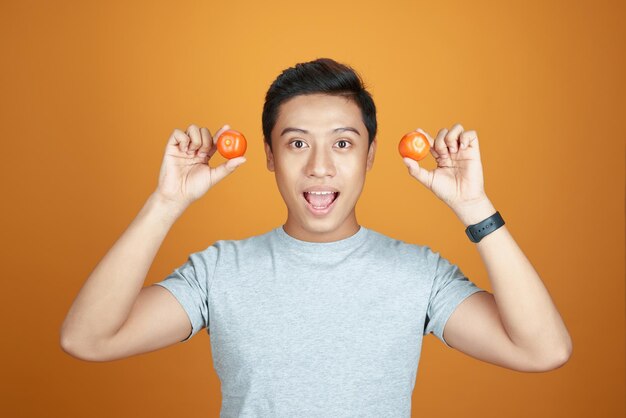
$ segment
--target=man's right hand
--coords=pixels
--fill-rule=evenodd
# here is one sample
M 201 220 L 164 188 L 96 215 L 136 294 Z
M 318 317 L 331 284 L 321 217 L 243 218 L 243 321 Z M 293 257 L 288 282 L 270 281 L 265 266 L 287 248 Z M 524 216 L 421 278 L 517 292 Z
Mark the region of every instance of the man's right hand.
M 244 156 L 231 159 L 216 167 L 209 167 L 208 162 L 217 149 L 216 143 L 221 133 L 229 129 L 229 125 L 224 125 L 213 137 L 207 128 L 191 124 L 185 133 L 176 128 L 168 140 L 160 172 L 158 186 L 155 193 L 168 201 L 186 207 L 202 196 L 212 187 L 246 161 Z

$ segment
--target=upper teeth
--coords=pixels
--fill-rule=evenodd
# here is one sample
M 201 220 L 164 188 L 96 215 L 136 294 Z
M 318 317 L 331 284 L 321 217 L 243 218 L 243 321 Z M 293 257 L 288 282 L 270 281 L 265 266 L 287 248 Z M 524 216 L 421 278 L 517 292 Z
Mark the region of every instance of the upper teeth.
M 311 192 L 306 192 L 312 194 L 321 195 L 332 194 L 336 192 L 326 191 L 309 191 Z

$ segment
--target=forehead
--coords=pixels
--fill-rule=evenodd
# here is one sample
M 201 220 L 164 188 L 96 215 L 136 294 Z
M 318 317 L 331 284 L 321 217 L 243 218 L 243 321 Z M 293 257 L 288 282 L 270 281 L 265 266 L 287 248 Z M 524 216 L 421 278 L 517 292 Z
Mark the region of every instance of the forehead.
M 357 128 L 364 127 L 360 110 L 357 104 L 353 100 L 343 96 L 335 96 L 320 94 L 313 94 L 311 95 L 299 95 L 281 104 L 276 122 L 275 129 L 286 126 L 315 130 L 316 126 L 332 127 L 336 126 L 353 126 Z

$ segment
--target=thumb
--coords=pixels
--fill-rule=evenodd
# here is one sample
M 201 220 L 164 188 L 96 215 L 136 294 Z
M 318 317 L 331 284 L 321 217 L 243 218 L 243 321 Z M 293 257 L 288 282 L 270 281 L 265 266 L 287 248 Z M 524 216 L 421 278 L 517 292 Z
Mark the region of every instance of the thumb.
M 432 172 L 420 167 L 418 162 L 408 157 L 404 157 L 403 160 L 405 164 L 408 168 L 410 175 L 418 180 L 422 184 L 430 189 L 430 180 L 432 176 Z
M 212 169 L 212 181 L 213 185 L 220 181 L 224 178 L 230 174 L 239 166 L 243 164 L 247 161 L 244 156 L 230 159 L 222 164 Z

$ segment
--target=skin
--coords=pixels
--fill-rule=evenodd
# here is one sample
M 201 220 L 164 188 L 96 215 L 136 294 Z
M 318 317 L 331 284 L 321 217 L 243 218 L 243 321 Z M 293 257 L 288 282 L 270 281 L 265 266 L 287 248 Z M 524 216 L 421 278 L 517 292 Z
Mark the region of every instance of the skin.
M 355 207 L 363 188 L 367 172 L 372 168 L 376 149 L 376 139 L 368 147 L 368 133 L 362 119 L 361 111 L 355 102 L 344 97 L 319 94 L 297 96 L 281 104 L 276 123 L 271 133 L 272 149 L 265 142 L 265 151 L 267 159 L 267 168 L 274 173 L 279 191 L 288 209 L 287 219 L 283 227 L 286 233 L 297 239 L 312 242 L 330 242 L 347 238 L 355 234 L 359 229 L 355 211 Z M 335 187 L 340 193 L 331 211 L 323 216 L 316 216 L 309 211 L 303 192 L 306 188 L 317 185 Z M 280 135 L 287 128 L 296 128 L 307 132 L 290 132 Z M 354 128 L 358 133 L 351 131 L 333 131 L 345 127 Z

